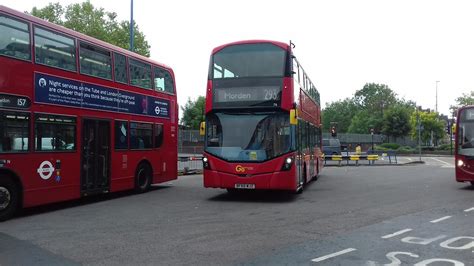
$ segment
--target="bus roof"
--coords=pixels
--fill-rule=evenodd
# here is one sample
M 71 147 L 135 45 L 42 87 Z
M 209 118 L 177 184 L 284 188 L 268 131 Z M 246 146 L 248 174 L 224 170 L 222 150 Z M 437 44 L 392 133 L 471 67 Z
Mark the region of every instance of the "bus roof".
M 234 45 L 247 44 L 267 43 L 271 43 L 272 44 L 280 47 L 285 50 L 287 50 L 289 49 L 289 45 L 285 43 L 276 41 L 268 40 L 242 40 L 244 41 L 240 41 L 228 43 L 217 47 L 212 50 L 212 54 L 214 54 L 226 47 Z
M 24 13 L 15 10 L 2 5 L 0 5 L 0 11 L 15 17 L 28 21 L 32 22 L 38 25 L 44 26 L 67 35 L 82 39 L 91 43 L 99 45 L 110 50 L 118 52 L 122 54 L 154 64 L 162 67 L 172 71 L 171 67 L 161 63 L 154 61 L 149 58 L 111 44 L 89 36 L 73 30 L 64 27 L 47 21 L 43 19 Z

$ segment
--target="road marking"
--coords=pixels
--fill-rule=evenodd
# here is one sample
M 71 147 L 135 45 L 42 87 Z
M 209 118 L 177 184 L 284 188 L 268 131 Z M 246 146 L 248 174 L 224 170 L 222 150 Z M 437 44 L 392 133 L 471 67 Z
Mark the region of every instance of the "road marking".
M 383 239 L 387 239 L 403 234 L 407 232 L 409 232 L 413 230 L 411 229 L 403 229 L 405 230 L 401 230 L 397 232 L 380 237 Z
M 451 166 L 455 166 L 451 164 L 439 159 L 430 157 L 430 159 L 443 163 L 444 165 Z
M 437 223 L 448 219 L 452 217 L 453 216 L 447 216 L 434 220 L 430 221 L 430 223 Z
M 312 262 L 319 262 L 335 257 L 351 252 L 358 250 L 354 248 L 349 248 L 338 252 L 337 252 L 327 255 L 313 259 L 312 258 Z
M 470 208 L 463 211 L 466 212 L 474 211 L 474 207 Z

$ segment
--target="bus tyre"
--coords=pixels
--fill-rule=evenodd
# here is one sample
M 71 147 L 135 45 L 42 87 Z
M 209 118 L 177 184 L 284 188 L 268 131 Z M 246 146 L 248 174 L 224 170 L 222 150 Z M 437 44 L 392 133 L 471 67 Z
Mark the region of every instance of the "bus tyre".
M 152 182 L 152 172 L 150 168 L 147 164 L 143 163 L 141 163 L 137 168 L 135 178 L 135 191 L 138 193 L 143 193 L 149 190 Z
M 18 207 L 19 203 L 19 191 L 17 186 L 12 179 L 7 176 L 0 175 L 0 221 L 4 221 L 8 219 L 13 216 Z
M 474 181 L 470 181 L 471 185 L 474 186 Z

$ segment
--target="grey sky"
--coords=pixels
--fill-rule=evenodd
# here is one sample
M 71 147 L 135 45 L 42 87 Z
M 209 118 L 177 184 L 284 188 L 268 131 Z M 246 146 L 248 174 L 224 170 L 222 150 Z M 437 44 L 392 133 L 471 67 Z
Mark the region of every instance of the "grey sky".
M 362 1 L 345 0 L 317 1 L 298 0 L 284 1 L 277 0 L 267 1 L 246 0 L 232 1 L 203 0 L 199 1 L 154 1 L 134 0 L 135 19 L 151 45 L 151 58 L 170 66 L 175 70 L 180 104 L 184 104 L 188 97 L 194 98 L 205 93 L 209 56 L 213 47 L 229 42 L 248 39 L 268 39 L 286 42 L 292 40 L 296 45 L 295 54 L 320 92 L 323 104 L 351 96 L 367 82 L 385 83 L 400 96 L 415 101 L 424 108 L 434 109 L 436 81 L 440 81 L 438 88 L 438 110 L 447 115 L 449 106 L 462 94 L 474 90 L 474 38 L 472 32 L 474 25 L 474 1 L 405 0 L 389 1 L 384 0 Z M 130 19 L 130 0 L 91 0 L 94 6 L 118 13 L 120 19 Z M 32 0 L 12 1 L 0 0 L 0 4 L 22 11 L 31 10 L 32 6 L 43 7 L 51 0 Z M 65 0 L 59 2 L 64 5 L 77 1 Z

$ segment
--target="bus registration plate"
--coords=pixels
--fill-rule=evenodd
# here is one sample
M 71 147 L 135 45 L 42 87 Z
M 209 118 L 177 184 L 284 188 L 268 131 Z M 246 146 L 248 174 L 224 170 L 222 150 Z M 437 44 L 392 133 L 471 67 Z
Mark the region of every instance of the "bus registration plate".
M 255 189 L 255 184 L 235 184 L 235 188 L 238 189 Z

